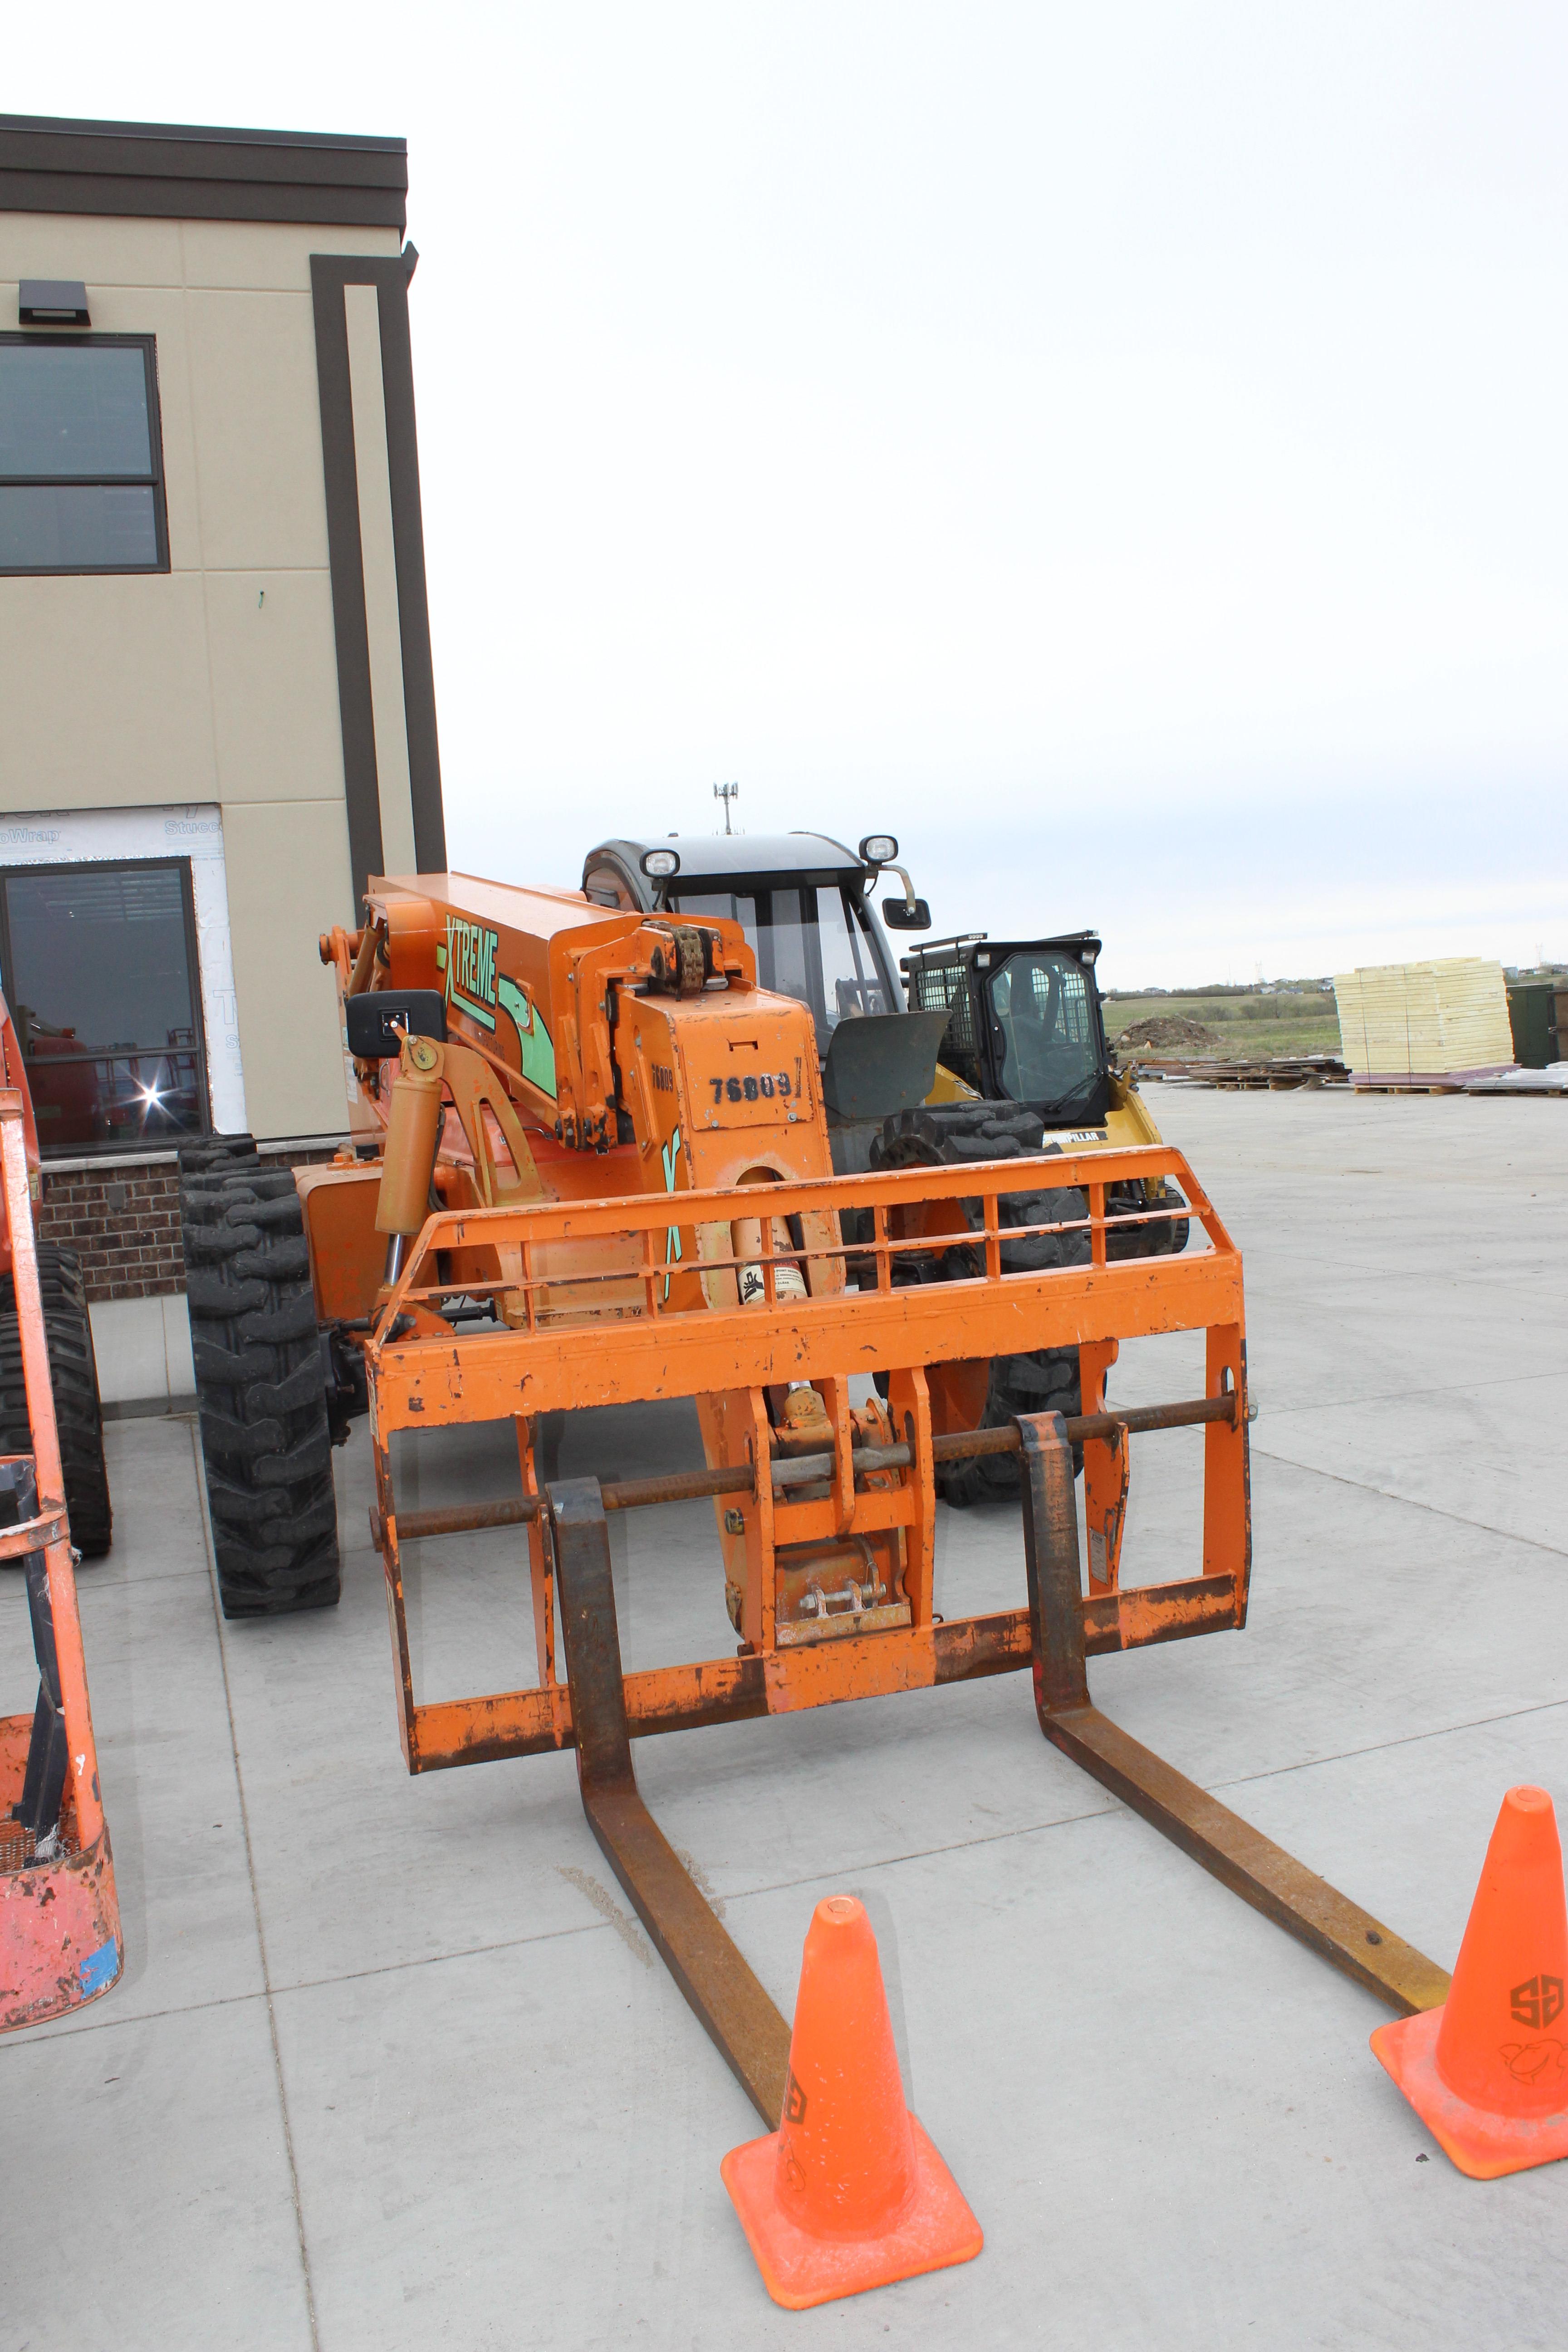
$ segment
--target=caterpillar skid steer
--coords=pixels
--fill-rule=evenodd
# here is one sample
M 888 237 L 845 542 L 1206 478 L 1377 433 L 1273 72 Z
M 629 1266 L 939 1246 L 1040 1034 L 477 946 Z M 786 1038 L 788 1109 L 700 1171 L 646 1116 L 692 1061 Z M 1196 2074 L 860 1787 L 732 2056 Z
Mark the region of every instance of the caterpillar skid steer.
M 659 908 L 443 874 L 374 882 L 362 927 L 321 940 L 338 985 L 354 1142 L 336 1161 L 284 1176 L 216 1164 L 186 1186 L 197 1366 L 220 1583 L 232 1612 L 331 1601 L 337 1591 L 329 1443 L 368 1409 L 401 1743 L 410 1772 L 574 1748 L 588 1821 L 657 1947 L 771 2129 L 784 2104 L 789 2030 L 639 1797 L 629 1743 L 639 1737 L 1028 1669 L 1044 1734 L 1225 1879 L 1403 2010 L 1429 2005 L 1441 1972 L 1110 1724 L 1089 1701 L 1085 1658 L 1243 1625 L 1251 1565 L 1241 1258 L 1183 1155 L 1159 1143 L 1070 1145 L 1047 1159 L 1012 1148 L 959 1163 L 836 1167 L 835 1129 L 923 1102 L 948 1009 L 899 1015 L 895 977 L 850 929 L 843 982 L 861 1013 L 825 1039 L 810 978 L 791 992 L 776 935 L 671 892 Z M 528 1549 L 535 1654 L 474 1696 L 429 1700 L 416 1692 L 402 1569 L 410 1542 L 514 1527 Z M 716 1518 L 712 1649 L 681 1664 L 622 1670 L 606 1514 L 710 1497 Z M 1021 1469 L 1022 1538 L 1017 1606 L 945 1622 L 932 1607 L 939 1474 L 950 1464 L 1006 1456 Z M 671 1400 L 696 1406 L 706 1466 L 608 1482 L 553 1476 L 543 1430 L 561 1411 Z M 1204 1456 L 1201 1549 L 1172 1581 L 1123 1583 L 1121 1555 L 1131 1442 L 1184 1430 Z M 512 1422 L 520 1472 L 512 1493 L 423 1510 L 398 1491 L 395 1454 L 405 1436 Z M 1074 1410 L 1023 1409 L 984 1427 L 954 1419 L 966 1392 L 947 1368 L 1077 1351 Z M 1104 1379 L 1123 1338 L 1202 1332 L 1202 1393 L 1121 1412 L 1105 1406 Z M 1202 1245 L 1127 1258 L 1112 1244 L 1125 1230 L 1166 1233 L 1184 1219 Z M 637 851 L 639 880 L 666 887 L 682 875 L 683 845 Z M 876 1021 L 887 1041 L 846 1079 L 837 1039 Z M 1161 1200 L 1114 1216 L 1113 1187 L 1179 1187 L 1181 1206 Z M 1075 1454 L 1081 1451 L 1088 1578 L 1081 1568 Z

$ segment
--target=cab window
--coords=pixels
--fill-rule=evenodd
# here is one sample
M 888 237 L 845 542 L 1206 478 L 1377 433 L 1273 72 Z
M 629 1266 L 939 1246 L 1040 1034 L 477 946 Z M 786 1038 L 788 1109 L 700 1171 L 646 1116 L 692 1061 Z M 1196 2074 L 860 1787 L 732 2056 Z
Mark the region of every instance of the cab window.
M 992 1006 L 1002 1045 L 1001 1078 L 1009 1096 L 1021 1102 L 1061 1104 L 1094 1089 L 1100 1077 L 1100 1057 L 1089 996 L 1090 980 L 1076 959 L 1048 951 L 1026 950 L 1008 957 L 990 983 Z
M 671 910 L 696 920 L 729 919 L 739 923 L 757 959 L 759 986 L 805 1003 L 813 1014 L 819 1054 L 825 1055 L 834 1030 L 842 1018 L 902 1011 L 898 993 L 878 957 L 874 938 L 858 898 L 840 887 L 806 885 L 723 892 L 689 892 L 671 899 Z

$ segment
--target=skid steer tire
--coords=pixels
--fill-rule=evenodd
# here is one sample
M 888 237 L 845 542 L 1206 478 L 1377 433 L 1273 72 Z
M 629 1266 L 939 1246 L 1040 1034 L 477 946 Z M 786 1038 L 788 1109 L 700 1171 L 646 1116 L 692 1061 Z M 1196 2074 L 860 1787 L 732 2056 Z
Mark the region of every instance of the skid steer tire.
M 879 1168 L 963 1164 L 1040 1155 L 1043 1125 L 1037 1115 L 1010 1107 L 983 1103 L 924 1108 L 889 1119 L 872 1158 Z M 1005 1426 L 1019 1414 L 1052 1412 L 1073 1416 L 1080 1410 L 1079 1364 L 1076 1347 L 994 1358 L 990 1364 L 986 1402 L 979 1426 Z M 1005 1454 L 937 1465 L 938 1492 L 953 1507 L 1016 1497 L 1021 1482 L 1017 1457 Z M 1003 1272 L 1037 1271 L 1090 1261 L 1087 1234 L 1036 1234 L 1000 1244 Z M 1075 1187 L 1061 1187 L 1016 1193 L 999 1203 L 1003 1225 L 1025 1226 L 1080 1219 L 1088 1213 L 1084 1194 Z M 938 1279 L 956 1279 L 980 1272 L 979 1252 L 961 1247 L 932 1254 Z M 967 1220 L 976 1231 L 983 1222 L 980 1201 L 962 1202 Z M 1076 1447 L 1075 1469 L 1081 1467 L 1081 1447 Z
M 1177 1188 L 1164 1180 L 1159 1180 L 1152 1197 L 1145 1197 L 1141 1184 L 1133 1183 L 1107 1187 L 1107 1258 L 1113 1264 L 1136 1256 L 1180 1255 L 1187 1248 L 1191 1223 L 1185 1216 L 1152 1224 L 1126 1225 L 1119 1231 L 1116 1220 L 1128 1218 L 1150 1209 L 1185 1209 L 1186 1202 Z
M 212 1136 L 182 1145 L 178 1151 L 179 1178 L 182 1184 L 216 1173 L 228 1173 L 260 1166 L 255 1139 L 248 1133 Z
M 194 1359 L 213 1541 L 223 1612 L 230 1620 L 336 1605 L 341 1589 L 327 1397 L 301 1206 L 291 1172 L 216 1164 L 182 1183 L 181 1199 Z
M 85 1560 L 103 1558 L 112 1541 L 112 1513 L 104 1454 L 103 1426 L 92 1334 L 84 1284 L 76 1255 L 47 1244 L 37 1246 L 38 1275 L 65 1495 L 72 1544 Z M 13 1277 L 8 1274 L 0 1278 L 0 1453 L 30 1453 L 34 1449 L 28 1416 Z

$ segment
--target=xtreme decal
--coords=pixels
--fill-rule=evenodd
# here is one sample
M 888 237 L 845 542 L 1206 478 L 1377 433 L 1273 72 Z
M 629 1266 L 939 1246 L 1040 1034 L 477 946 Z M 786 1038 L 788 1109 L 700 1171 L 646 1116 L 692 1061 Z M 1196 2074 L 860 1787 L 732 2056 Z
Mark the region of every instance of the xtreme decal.
M 447 1004 L 493 1032 L 497 1000 L 496 953 L 500 940 L 496 930 L 447 915 L 446 943 L 436 948 L 437 968 L 445 971 L 445 997 Z

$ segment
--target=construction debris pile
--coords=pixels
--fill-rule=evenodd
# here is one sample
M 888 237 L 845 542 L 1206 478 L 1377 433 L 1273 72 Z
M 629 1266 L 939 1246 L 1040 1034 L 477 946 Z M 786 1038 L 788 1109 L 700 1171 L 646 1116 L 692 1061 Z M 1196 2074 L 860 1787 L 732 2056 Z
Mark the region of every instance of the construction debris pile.
M 1189 1016 L 1179 1014 L 1146 1016 L 1127 1025 L 1115 1041 L 1122 1058 L 1153 1054 L 1166 1055 L 1188 1053 L 1226 1058 L 1225 1042 L 1214 1029 Z
M 1184 1013 L 1147 1015 L 1129 1024 L 1115 1040 L 1119 1058 L 1143 1077 L 1229 1090 L 1285 1090 L 1344 1082 L 1349 1075 L 1343 1064 L 1329 1054 L 1258 1055 L 1228 1041 L 1206 1024 Z

